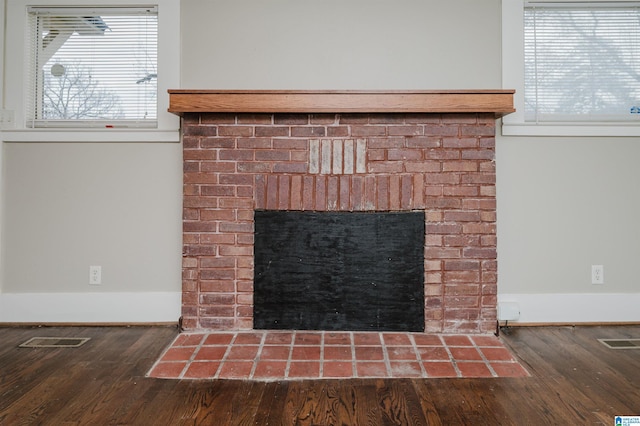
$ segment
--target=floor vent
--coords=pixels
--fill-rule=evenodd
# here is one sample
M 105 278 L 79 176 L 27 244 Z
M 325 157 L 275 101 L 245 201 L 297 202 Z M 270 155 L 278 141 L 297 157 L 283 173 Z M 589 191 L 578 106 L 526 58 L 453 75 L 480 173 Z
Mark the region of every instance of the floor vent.
M 91 338 L 76 338 L 54 337 L 33 337 L 24 343 L 18 346 L 24 348 L 43 348 L 47 347 L 52 348 L 74 348 L 79 347 L 86 343 Z
M 640 339 L 597 339 L 606 346 L 611 349 L 640 349 Z

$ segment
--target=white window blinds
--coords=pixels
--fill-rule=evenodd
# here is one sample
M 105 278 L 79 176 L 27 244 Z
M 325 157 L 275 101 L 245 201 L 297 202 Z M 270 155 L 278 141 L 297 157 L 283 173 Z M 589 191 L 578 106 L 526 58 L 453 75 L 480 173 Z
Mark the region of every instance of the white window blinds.
M 631 3 L 528 3 L 525 8 L 524 26 L 525 62 L 525 122 L 583 122 L 640 121 L 640 12 L 637 4 Z
M 157 127 L 157 8 L 101 8 L 31 7 L 29 11 L 30 40 L 28 53 L 30 58 L 29 93 L 27 101 L 27 127 Z

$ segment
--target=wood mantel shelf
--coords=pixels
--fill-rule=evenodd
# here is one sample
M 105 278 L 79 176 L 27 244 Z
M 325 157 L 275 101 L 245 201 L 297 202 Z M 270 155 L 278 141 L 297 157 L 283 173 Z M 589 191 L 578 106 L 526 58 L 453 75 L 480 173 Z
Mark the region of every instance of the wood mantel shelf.
M 241 90 L 204 90 L 177 89 L 169 90 L 170 98 L 169 112 L 179 115 L 191 112 L 244 113 L 492 113 L 498 118 L 515 111 L 513 104 L 514 90 L 457 90 L 435 91 L 332 91 L 266 90 L 255 91 Z

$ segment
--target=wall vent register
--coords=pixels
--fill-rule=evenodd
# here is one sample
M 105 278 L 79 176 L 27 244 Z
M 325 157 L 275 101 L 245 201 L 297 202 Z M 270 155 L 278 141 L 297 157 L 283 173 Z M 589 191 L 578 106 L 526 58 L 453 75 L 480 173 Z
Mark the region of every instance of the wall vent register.
M 24 348 L 74 348 L 79 347 L 86 343 L 91 338 L 77 338 L 55 337 L 34 337 L 19 345 L 19 347 Z
M 611 349 L 640 349 L 640 339 L 597 339 L 606 346 Z

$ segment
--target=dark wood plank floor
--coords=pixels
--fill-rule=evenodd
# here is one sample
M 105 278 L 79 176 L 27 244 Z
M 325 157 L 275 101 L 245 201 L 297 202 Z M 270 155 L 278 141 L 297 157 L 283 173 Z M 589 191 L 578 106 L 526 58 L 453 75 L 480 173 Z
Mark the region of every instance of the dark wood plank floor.
M 259 383 L 236 381 L 181 381 L 144 378 L 145 373 L 177 333 L 177 329 L 164 327 L 101 328 L 97 327 L 29 328 L 0 328 L 0 425 L 40 424 L 45 425 L 448 425 L 520 425 L 613 424 L 613 415 L 640 415 L 640 350 L 611 350 L 598 342 L 596 338 L 640 338 L 640 326 L 580 327 L 512 328 L 503 332 L 502 338 L 533 376 L 529 378 L 507 379 L 344 380 Z M 35 336 L 91 337 L 84 347 L 73 349 L 46 348 L 32 349 L 17 348 L 19 344 Z

